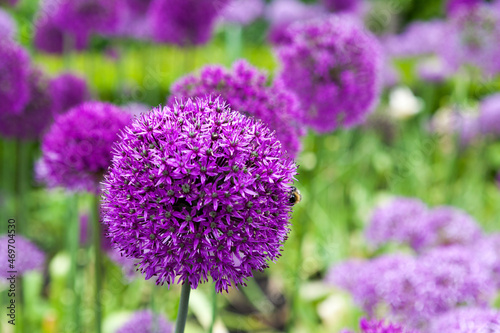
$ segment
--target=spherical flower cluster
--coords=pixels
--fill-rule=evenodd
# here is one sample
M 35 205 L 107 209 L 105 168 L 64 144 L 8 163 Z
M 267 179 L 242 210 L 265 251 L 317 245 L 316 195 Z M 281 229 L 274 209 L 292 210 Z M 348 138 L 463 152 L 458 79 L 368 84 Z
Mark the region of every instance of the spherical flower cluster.
M 462 333 L 475 332 L 479 333 L 496 332 L 500 332 L 500 311 L 497 309 L 470 307 L 462 307 L 444 314 L 432 320 L 428 332 L 431 333 L 440 333 L 444 332 L 449 333 Z
M 280 76 L 286 86 L 297 94 L 302 104 L 304 122 L 318 132 L 329 132 L 339 127 L 350 127 L 361 123 L 373 109 L 379 97 L 381 76 L 381 51 L 378 41 L 355 20 L 347 16 L 339 16 L 333 15 L 323 19 L 315 19 L 295 24 L 287 30 L 290 42 L 279 45 L 277 51 L 282 64 Z
M 352 13 L 357 11 L 361 5 L 361 0 L 323 0 L 323 3 L 325 7 L 329 10 L 333 12 L 345 12 Z
M 43 72 L 36 68 L 29 69 L 28 84 L 28 96 L 30 96 L 28 103 L 23 108 L 20 114 L 0 114 L 0 134 L 5 137 L 11 138 L 15 138 L 23 140 L 38 140 L 52 123 L 53 119 L 53 99 L 49 87 L 49 80 Z
M 59 116 L 43 139 L 42 146 L 42 157 L 38 164 L 38 178 L 46 182 L 50 187 L 61 186 L 71 190 L 84 190 L 92 192 L 96 192 L 103 175 L 110 165 L 112 145 L 118 138 L 118 132 L 130 122 L 130 115 L 122 111 L 117 107 L 111 104 L 100 102 L 86 102 Z
M 461 10 L 455 13 L 450 18 L 445 33 L 446 38 L 443 38 L 439 52 L 448 63 L 451 68 L 456 68 L 464 64 L 469 64 L 478 67 L 487 75 L 493 75 L 500 72 L 500 52 L 497 46 L 500 42 L 500 10 L 494 7 L 494 4 L 483 3 L 468 10 Z
M 359 323 L 360 329 L 360 333 L 418 333 L 418 331 L 404 328 L 403 326 L 383 320 L 377 320 L 375 319 L 369 320 L 365 318 L 362 318 Z M 346 330 L 341 333 L 355 333 L 352 331 Z
M 474 7 L 482 2 L 482 0 L 448 0 L 446 3 L 446 11 L 448 15 L 452 15 L 457 12 L 462 11 L 470 10 L 474 8 Z
M 343 264 L 333 269 L 327 277 L 327 282 L 333 283 L 352 293 L 355 300 L 370 314 L 374 313 L 379 306 L 387 306 L 393 318 L 405 323 L 414 328 L 425 328 L 429 319 L 446 312 L 461 304 L 484 305 L 493 297 L 495 288 L 490 274 L 482 263 L 477 261 L 475 254 L 466 247 L 454 246 L 435 249 L 419 257 L 413 257 L 397 255 L 382 256 L 369 261 Z
M 9 245 L 15 245 L 15 271 L 17 271 L 17 275 L 20 276 L 29 271 L 36 270 L 42 270 L 45 262 L 45 254 L 35 245 L 30 241 L 22 236 L 18 235 L 14 237 L 7 235 L 0 235 L 0 255 L 5 259 L 0 261 L 0 276 L 3 280 L 11 275 L 7 272 L 14 270 L 9 267 Z M 16 240 L 14 244 L 12 240 Z
M 307 5 L 298 0 L 273 0 L 267 7 L 266 12 L 266 16 L 271 26 L 269 32 L 269 39 L 272 43 L 277 44 L 289 41 L 289 37 L 286 32 L 289 26 L 293 23 L 317 17 L 323 16 L 324 14 L 322 8 L 316 5 Z
M 408 26 L 403 33 L 396 35 L 389 35 L 382 38 L 382 44 L 387 55 L 393 57 L 412 57 L 433 54 L 437 52 L 444 38 L 446 22 L 441 20 L 435 20 L 431 21 L 415 21 Z
M 154 37 L 157 42 L 163 42 L 175 44 L 181 46 L 188 46 L 205 44 L 210 40 L 216 19 L 230 0 L 153 0 L 149 11 Z
M 497 138 L 500 137 L 500 92 L 492 95 L 488 96 L 482 100 L 480 105 L 479 122 L 479 127 L 482 134 L 490 135 Z
M 228 290 L 228 286 L 244 284 L 244 280 L 252 275 L 252 270 L 262 270 L 268 267 L 267 260 L 276 260 L 288 235 L 291 207 L 289 203 L 290 184 L 296 174 L 296 164 L 283 153 L 279 141 L 264 123 L 231 110 L 223 100 L 207 97 L 202 99 L 189 99 L 175 103 L 170 107 L 158 108 L 137 118 L 123 132 L 113 151 L 113 163 L 105 179 L 102 199 L 103 221 L 109 228 L 108 234 L 115 246 L 125 255 L 140 260 L 139 267 L 147 280 L 155 275 L 157 284 L 173 284 L 178 276 L 178 283 L 189 283 L 193 289 L 211 276 L 217 291 Z
M 385 243 L 392 242 L 407 244 L 415 250 L 419 252 L 430 248 L 453 245 L 469 245 L 474 243 L 482 237 L 481 229 L 475 220 L 466 213 L 453 207 L 442 206 L 429 210 L 419 199 L 401 198 L 396 198 L 389 203 L 377 208 L 374 212 L 366 232 L 367 237 L 373 245 L 379 246 Z
M 154 314 L 149 310 L 144 310 L 133 313 L 131 319 L 125 323 L 122 327 L 117 330 L 116 333 L 151 333 L 155 332 L 168 333 L 173 333 L 173 325 L 168 322 L 162 315 L 158 314 Z
M 78 33 L 76 34 L 63 31 L 55 22 L 53 18 L 49 17 L 40 17 L 36 20 L 35 25 L 36 29 L 34 33 L 34 45 L 38 50 L 54 54 L 62 54 L 65 48 L 64 43 L 65 35 L 71 39 L 72 48 L 75 50 L 83 50 L 87 47 L 88 41 L 88 37 L 86 34 Z
M 492 279 L 496 285 L 497 289 L 500 289 L 500 234 L 496 233 L 496 234 L 489 235 L 484 237 L 479 241 L 475 243 L 471 250 L 472 252 L 477 254 L 477 260 L 483 264 L 491 275 Z
M 118 14 L 118 23 L 115 29 L 108 34 L 115 36 L 128 38 L 132 38 L 140 40 L 148 40 L 152 39 L 152 34 L 151 21 L 149 17 L 148 12 L 152 0 L 127 0 L 120 4 L 121 5 L 121 9 Z
M 0 42 L 4 40 L 14 41 L 12 40 L 14 40 L 17 33 L 17 26 L 15 21 L 7 12 L 0 8 Z
M 220 66 L 208 66 L 202 69 L 200 75 L 189 75 L 179 80 L 173 84 L 171 89 L 172 95 L 169 102 L 171 103 L 178 97 L 203 97 L 207 95 L 219 95 L 230 104 L 231 108 L 246 115 L 253 116 L 265 122 L 271 129 L 276 131 L 276 135 L 283 147 L 291 157 L 296 157 L 301 148 L 299 139 L 302 134 L 302 130 L 299 126 L 300 118 L 300 112 L 298 104 L 294 95 L 286 90 L 280 82 L 275 82 L 269 86 L 267 82 L 268 78 L 266 74 L 249 65 L 246 61 L 241 60 L 236 62 L 230 70 Z
M 78 105 L 90 99 L 90 93 L 86 81 L 82 78 L 70 73 L 64 73 L 50 81 L 50 88 L 54 101 L 54 113 L 61 114 Z
M 264 10 L 265 4 L 263 0 L 232 0 L 224 9 L 221 15 L 222 21 L 229 23 L 243 25 L 248 25 L 254 21 L 263 14 Z
M 26 51 L 21 47 L 13 42 L 6 39 L 0 39 L 0 114 L 16 114 L 20 113 L 29 100 L 29 85 L 28 80 L 29 74 L 30 60 Z

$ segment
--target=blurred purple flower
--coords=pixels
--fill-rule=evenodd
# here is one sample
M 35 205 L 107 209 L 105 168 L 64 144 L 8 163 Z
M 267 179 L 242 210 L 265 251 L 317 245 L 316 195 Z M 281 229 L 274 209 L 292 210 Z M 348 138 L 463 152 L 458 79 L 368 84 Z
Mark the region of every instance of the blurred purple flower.
M 132 38 L 142 40 L 151 40 L 153 35 L 150 16 L 148 14 L 148 10 L 153 0 L 128 0 L 119 5 L 122 7 L 119 13 L 118 23 L 116 29 L 110 34 L 112 35 L 120 37 Z
M 448 108 L 442 108 L 434 114 L 428 126 L 430 131 L 437 134 L 451 136 L 456 134 L 458 136 L 460 147 L 468 147 L 480 133 L 479 128 L 478 115 L 467 110 L 460 110 Z
M 151 333 L 155 332 L 168 333 L 173 333 L 173 325 L 168 322 L 163 315 L 159 314 L 154 314 L 149 310 L 141 310 L 133 313 L 129 321 L 116 331 L 116 333 Z
M 207 98 L 179 101 L 170 107 L 158 108 L 135 119 L 123 132 L 113 151 L 113 163 L 105 178 L 102 205 L 104 224 L 109 227 L 108 236 L 123 255 L 140 260 L 139 268 L 148 280 L 155 275 L 157 284 L 173 284 L 178 277 L 178 283 L 190 283 L 193 290 L 210 275 L 217 291 L 221 292 L 231 286 L 244 284 L 245 279 L 252 276 L 252 270 L 262 270 L 268 267 L 267 260 L 276 260 L 288 235 L 291 209 L 288 196 L 290 185 L 296 173 L 296 164 L 285 156 L 277 139 L 264 123 L 231 110 L 223 100 Z
M 429 333 L 474 333 L 490 333 L 500 332 L 500 310 L 488 308 L 466 307 L 461 307 L 448 312 L 432 319 L 430 323 Z
M 66 112 L 73 107 L 78 105 L 90 99 L 90 93 L 85 80 L 69 72 L 60 75 L 50 81 L 50 87 L 54 102 L 54 113 L 61 114 Z
M 500 93 L 497 93 L 486 97 L 481 100 L 480 105 L 480 111 L 478 120 L 480 132 L 485 135 L 490 135 L 496 138 L 500 137 Z
M 407 329 L 402 326 L 398 324 L 392 323 L 385 320 L 377 320 L 375 319 L 369 320 L 365 318 L 362 318 L 359 323 L 360 327 L 360 333 L 418 333 L 418 331 L 414 330 Z M 354 333 L 354 331 L 346 330 L 341 333 Z
M 28 80 L 30 68 L 30 60 L 27 52 L 19 45 L 7 39 L 4 39 L 0 41 L 0 116 L 12 114 L 19 114 L 26 105 L 29 100 L 29 85 Z
M 465 11 L 473 9 L 473 8 L 478 5 L 483 1 L 481 0 L 448 0 L 446 3 L 446 11 L 448 15 L 452 15 L 460 11 Z
M 43 139 L 42 146 L 42 155 L 37 167 L 38 179 L 46 182 L 49 187 L 61 186 L 71 190 L 83 190 L 96 193 L 103 175 L 111 163 L 111 151 L 113 142 L 117 140 L 119 131 L 129 123 L 131 117 L 114 105 L 101 102 L 87 102 L 73 108 L 66 113 L 56 118 L 55 122 Z
M 277 53 L 281 63 L 281 70 L 279 76 L 290 90 L 296 93 L 300 100 L 305 124 L 322 133 L 330 132 L 339 127 L 350 127 L 360 124 L 373 109 L 378 100 L 380 92 L 381 76 L 382 54 L 378 41 L 355 20 L 350 17 L 333 15 L 322 19 L 316 19 L 292 25 L 286 32 L 290 38 L 289 42 L 281 44 L 277 47 Z
M 424 81 L 431 82 L 440 83 L 451 77 L 454 72 L 451 68 L 448 67 L 446 62 L 442 59 L 437 57 L 433 57 L 420 60 L 417 65 L 417 73 L 420 78 Z
M 11 138 L 15 138 L 23 140 L 38 140 L 52 123 L 53 119 L 53 99 L 49 87 L 49 80 L 43 72 L 37 68 L 33 69 L 28 68 L 29 72 L 28 83 L 28 92 L 29 100 L 22 110 L 20 114 L 0 114 L 0 134 L 5 137 Z
M 478 262 L 484 265 L 487 269 L 496 285 L 497 289 L 500 289 L 500 233 L 495 233 L 484 237 L 473 246 L 471 251 L 476 254 Z
M 14 41 L 15 38 L 17 34 L 17 25 L 15 21 L 10 15 L 9 13 L 4 10 L 0 8 L 0 43 L 1 43 L 5 40 L 10 41 Z
M 362 0 L 322 0 L 323 3 L 326 8 L 331 11 L 336 13 L 341 12 L 354 13 L 358 11 L 361 6 Z
M 265 14 L 270 23 L 269 39 L 273 44 L 278 44 L 289 41 L 289 37 L 286 33 L 287 28 L 293 23 L 325 15 L 321 7 L 316 5 L 307 5 L 297 0 L 275 0 L 270 3 L 266 9 Z
M 154 37 L 157 42 L 162 42 L 175 44 L 181 46 L 189 46 L 205 44 L 210 40 L 214 24 L 216 19 L 229 1 L 230 0 L 153 0 L 149 11 Z
M 230 70 L 218 65 L 207 66 L 202 69 L 199 75 L 190 74 L 180 79 L 173 84 L 171 90 L 172 94 L 168 103 L 174 102 L 176 98 L 197 97 L 203 97 L 211 94 L 215 96 L 219 95 L 229 103 L 231 108 L 248 116 L 253 116 L 265 122 L 271 129 L 276 131 L 276 135 L 282 146 L 292 158 L 295 158 L 301 149 L 299 138 L 303 135 L 302 130 L 299 126 L 300 120 L 300 110 L 295 95 L 286 90 L 279 81 L 268 85 L 268 76 L 249 64 L 244 59 L 234 63 Z
M 45 254 L 33 243 L 24 237 L 18 234 L 13 237 L 5 234 L 0 236 L 0 256 L 5 259 L 0 261 L 0 276 L 4 280 L 10 276 L 9 271 L 17 271 L 17 276 L 21 276 L 29 271 L 36 270 L 43 270 L 45 259 Z M 13 245 L 15 248 L 15 253 L 13 262 L 14 268 L 10 267 L 11 262 L 9 262 L 9 245 Z M 14 244 L 12 240 L 15 240 Z
M 225 8 L 221 14 L 221 19 L 225 22 L 235 24 L 243 25 L 247 25 L 251 23 L 261 16 L 264 12 L 265 4 L 263 0 L 231 0 Z

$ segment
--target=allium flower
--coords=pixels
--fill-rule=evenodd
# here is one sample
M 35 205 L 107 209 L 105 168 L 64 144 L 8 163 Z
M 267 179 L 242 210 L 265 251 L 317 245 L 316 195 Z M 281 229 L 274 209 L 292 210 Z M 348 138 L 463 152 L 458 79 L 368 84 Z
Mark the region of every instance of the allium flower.
M 382 38 L 382 44 L 386 53 L 392 57 L 410 57 L 433 54 L 439 49 L 439 45 L 443 42 L 446 24 L 443 20 L 434 20 L 432 21 L 415 21 L 408 26 L 403 33 L 396 35 L 389 35 Z
M 307 5 L 297 0 L 273 0 L 268 6 L 266 10 L 266 16 L 270 23 L 269 39 L 272 43 L 277 44 L 289 41 L 289 37 L 286 32 L 287 28 L 293 23 L 317 17 L 324 15 L 322 8 L 316 5 Z
M 477 259 L 487 270 L 491 275 L 491 277 L 495 284 L 497 289 L 500 289 L 500 234 L 496 233 L 496 234 L 489 235 L 484 237 L 471 247 L 471 251 L 476 254 Z
M 444 33 L 446 37 L 442 39 L 440 50 L 440 54 L 448 63 L 451 68 L 456 68 L 463 64 L 470 64 L 482 69 L 485 74 L 492 75 L 500 72 L 500 50 L 497 46 L 500 42 L 500 10 L 492 4 L 483 3 L 468 10 L 461 10 L 455 13 L 450 19 Z
M 154 314 L 149 310 L 145 310 L 141 311 L 138 311 L 132 314 L 132 318 L 119 329 L 115 333 L 152 333 L 154 332 L 169 333 L 173 332 L 173 325 L 167 322 L 164 316 L 159 314 Z
M 461 307 L 446 313 L 431 320 L 430 327 L 428 331 L 430 333 L 440 333 L 444 332 L 449 333 L 490 333 L 500 332 L 500 312 L 498 309 Z
M 30 241 L 19 234 L 12 238 L 5 234 L 0 236 L 0 256 L 5 259 L 0 261 L 0 276 L 3 280 L 11 275 L 7 271 L 17 271 L 16 275 L 18 276 L 22 275 L 28 271 L 35 270 L 39 270 L 43 269 L 45 258 L 45 254 L 35 245 Z M 8 261 L 9 257 L 9 244 L 15 246 L 15 258 L 13 264 L 14 266 L 13 270 L 10 266 L 12 263 Z M 15 239 L 15 243 L 8 243 L 10 239 Z
M 70 73 L 64 73 L 50 81 L 50 87 L 52 95 L 54 99 L 54 112 L 58 114 L 64 113 L 73 107 L 82 103 L 90 99 L 90 93 L 88 89 L 86 81 L 82 78 Z
M 286 90 L 280 82 L 275 82 L 269 86 L 267 82 L 268 78 L 266 74 L 249 65 L 245 60 L 235 62 L 231 70 L 216 65 L 204 67 L 199 75 L 189 75 L 179 80 L 173 84 L 171 89 L 172 95 L 169 102 L 171 103 L 178 97 L 203 97 L 211 94 L 215 96 L 219 95 L 229 103 L 233 109 L 249 116 L 253 116 L 265 122 L 271 129 L 276 131 L 276 136 L 291 157 L 296 157 L 301 147 L 299 138 L 303 133 L 298 124 L 300 120 L 300 113 L 298 103 L 294 95 Z
M 118 132 L 130 122 L 130 115 L 122 111 L 117 107 L 111 104 L 100 102 L 88 102 L 75 107 L 66 113 L 58 117 L 43 139 L 42 146 L 42 157 L 38 164 L 38 177 L 46 182 L 50 187 L 61 186 L 71 190 L 83 190 L 94 192 L 98 190 L 98 185 L 104 173 L 111 163 L 111 151 L 113 142 L 118 139 Z
M 372 216 L 369 224 L 366 230 L 366 236 L 369 242 L 376 246 L 393 241 L 408 244 L 413 248 L 419 248 L 428 242 L 428 237 L 426 221 L 428 210 L 425 204 L 418 199 L 399 197 L 386 204 L 376 208 Z
M 116 29 L 110 34 L 116 36 L 133 38 L 143 40 L 147 40 L 152 39 L 152 34 L 151 21 L 149 16 L 147 13 L 152 0 L 127 0 L 122 3 L 119 13 L 118 23 Z
M 53 120 L 53 99 L 49 87 L 49 81 L 45 74 L 40 70 L 36 68 L 34 69 L 29 69 L 28 84 L 28 95 L 30 97 L 28 102 L 19 114 L 0 114 L 0 134 L 5 137 L 11 138 L 15 138 L 23 140 L 38 140 L 47 129 Z
M 473 9 L 473 8 L 478 5 L 483 1 L 481 0 L 448 0 L 446 3 L 446 11 L 448 15 L 452 15 L 457 12 L 460 11 L 464 11 Z
M 254 21 L 263 14 L 265 5 L 263 0 L 231 0 L 221 13 L 221 19 L 225 22 L 242 25 L 248 25 Z
M 77 33 L 67 32 L 63 31 L 56 23 L 52 17 L 39 17 L 35 22 L 34 45 L 38 50 L 54 54 L 62 54 L 64 51 L 64 40 L 66 34 L 70 38 L 72 44 L 71 48 L 78 51 L 83 50 L 87 47 L 88 41 L 88 36 L 86 32 L 82 33 L 81 32 Z
M 323 0 L 322 2 L 327 9 L 333 12 L 347 12 L 351 13 L 357 11 L 361 5 L 361 0 Z
M 481 101 L 480 107 L 479 122 L 479 126 L 481 133 L 494 136 L 492 137 L 500 137 L 500 93 L 496 93 L 485 98 Z
M 282 64 L 280 76 L 286 86 L 296 93 L 302 104 L 301 108 L 304 112 L 305 123 L 318 132 L 329 132 L 339 127 L 349 127 L 360 124 L 373 109 L 378 99 L 380 90 L 381 50 L 375 37 L 365 30 L 353 19 L 347 16 L 332 16 L 322 19 L 316 19 L 295 24 L 286 30 L 291 42 L 279 45 L 277 51 Z
M 28 81 L 30 62 L 29 56 L 23 48 L 11 41 L 5 39 L 0 41 L 0 114 L 19 114 L 27 103 L 29 99 L 29 86 Z
M 377 319 L 367 320 L 366 318 L 362 318 L 359 323 L 360 327 L 360 333 L 418 333 L 418 331 L 414 330 L 407 329 L 400 325 L 382 320 L 375 320 Z M 355 333 L 347 330 L 341 333 Z
M 71 32 L 77 35 L 81 34 L 88 35 L 94 32 L 101 33 L 106 33 L 113 32 L 118 24 L 119 12 L 121 9 L 119 2 L 116 0 L 60 0 L 57 9 L 54 14 L 54 19 L 58 26 L 65 31 Z
M 5 40 L 12 41 L 14 40 L 17 33 L 17 25 L 15 21 L 10 15 L 10 14 L 0 8 L 0 43 Z
M 419 61 L 417 65 L 417 73 L 420 78 L 424 81 L 431 82 L 440 83 L 451 77 L 454 71 L 448 67 L 447 63 L 441 58 L 435 57 L 431 57 Z
M 149 12 L 153 30 L 154 37 L 157 42 L 163 42 L 175 44 L 181 46 L 188 46 L 205 44 L 210 40 L 214 24 L 216 19 L 229 0 L 153 0 Z
M 211 275 L 217 291 L 228 290 L 228 286 L 244 284 L 244 280 L 252 275 L 252 270 L 262 270 L 268 266 L 266 260 L 276 260 L 280 255 L 282 244 L 287 238 L 291 208 L 289 201 L 290 185 L 297 171 L 293 161 L 284 155 L 279 142 L 265 124 L 229 109 L 223 100 L 207 98 L 176 102 L 170 107 L 158 108 L 137 118 L 122 132 L 121 139 L 114 148 L 113 164 L 105 177 L 103 199 L 103 223 L 109 227 L 108 235 L 122 254 L 140 260 L 139 268 L 147 279 L 156 276 L 156 284 L 173 284 L 178 276 L 178 283 L 189 283 L 193 289 Z

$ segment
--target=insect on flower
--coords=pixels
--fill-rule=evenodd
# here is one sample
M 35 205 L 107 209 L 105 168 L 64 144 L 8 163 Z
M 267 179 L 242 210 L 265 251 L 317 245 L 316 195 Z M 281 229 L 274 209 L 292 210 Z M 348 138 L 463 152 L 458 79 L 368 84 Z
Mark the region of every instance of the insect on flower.
M 297 188 L 292 186 L 290 191 L 289 194 L 289 203 L 292 205 L 294 205 L 302 201 L 302 195 L 300 192 Z

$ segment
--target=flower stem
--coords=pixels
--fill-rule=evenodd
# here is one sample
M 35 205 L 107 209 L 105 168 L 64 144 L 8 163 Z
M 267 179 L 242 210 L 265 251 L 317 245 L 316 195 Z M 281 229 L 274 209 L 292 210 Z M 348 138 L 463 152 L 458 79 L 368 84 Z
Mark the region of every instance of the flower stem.
M 211 323 L 209 329 L 209 333 L 212 333 L 213 331 L 214 325 L 215 325 L 217 309 L 217 292 L 214 285 L 214 287 L 212 289 L 212 314 Z
M 178 313 L 175 329 L 175 333 L 183 333 L 184 331 L 187 317 L 188 311 L 189 298 L 191 289 L 190 285 L 188 281 L 185 281 L 182 287 L 181 296 L 179 304 L 179 308 Z
M 102 287 L 101 274 L 102 265 L 101 242 L 101 231 L 99 211 L 100 207 L 99 202 L 100 204 L 98 195 L 93 195 L 93 210 L 92 214 L 94 226 L 93 227 L 93 235 L 95 259 L 95 306 L 94 310 L 95 316 L 96 333 L 101 333 L 101 304 L 100 295 Z

